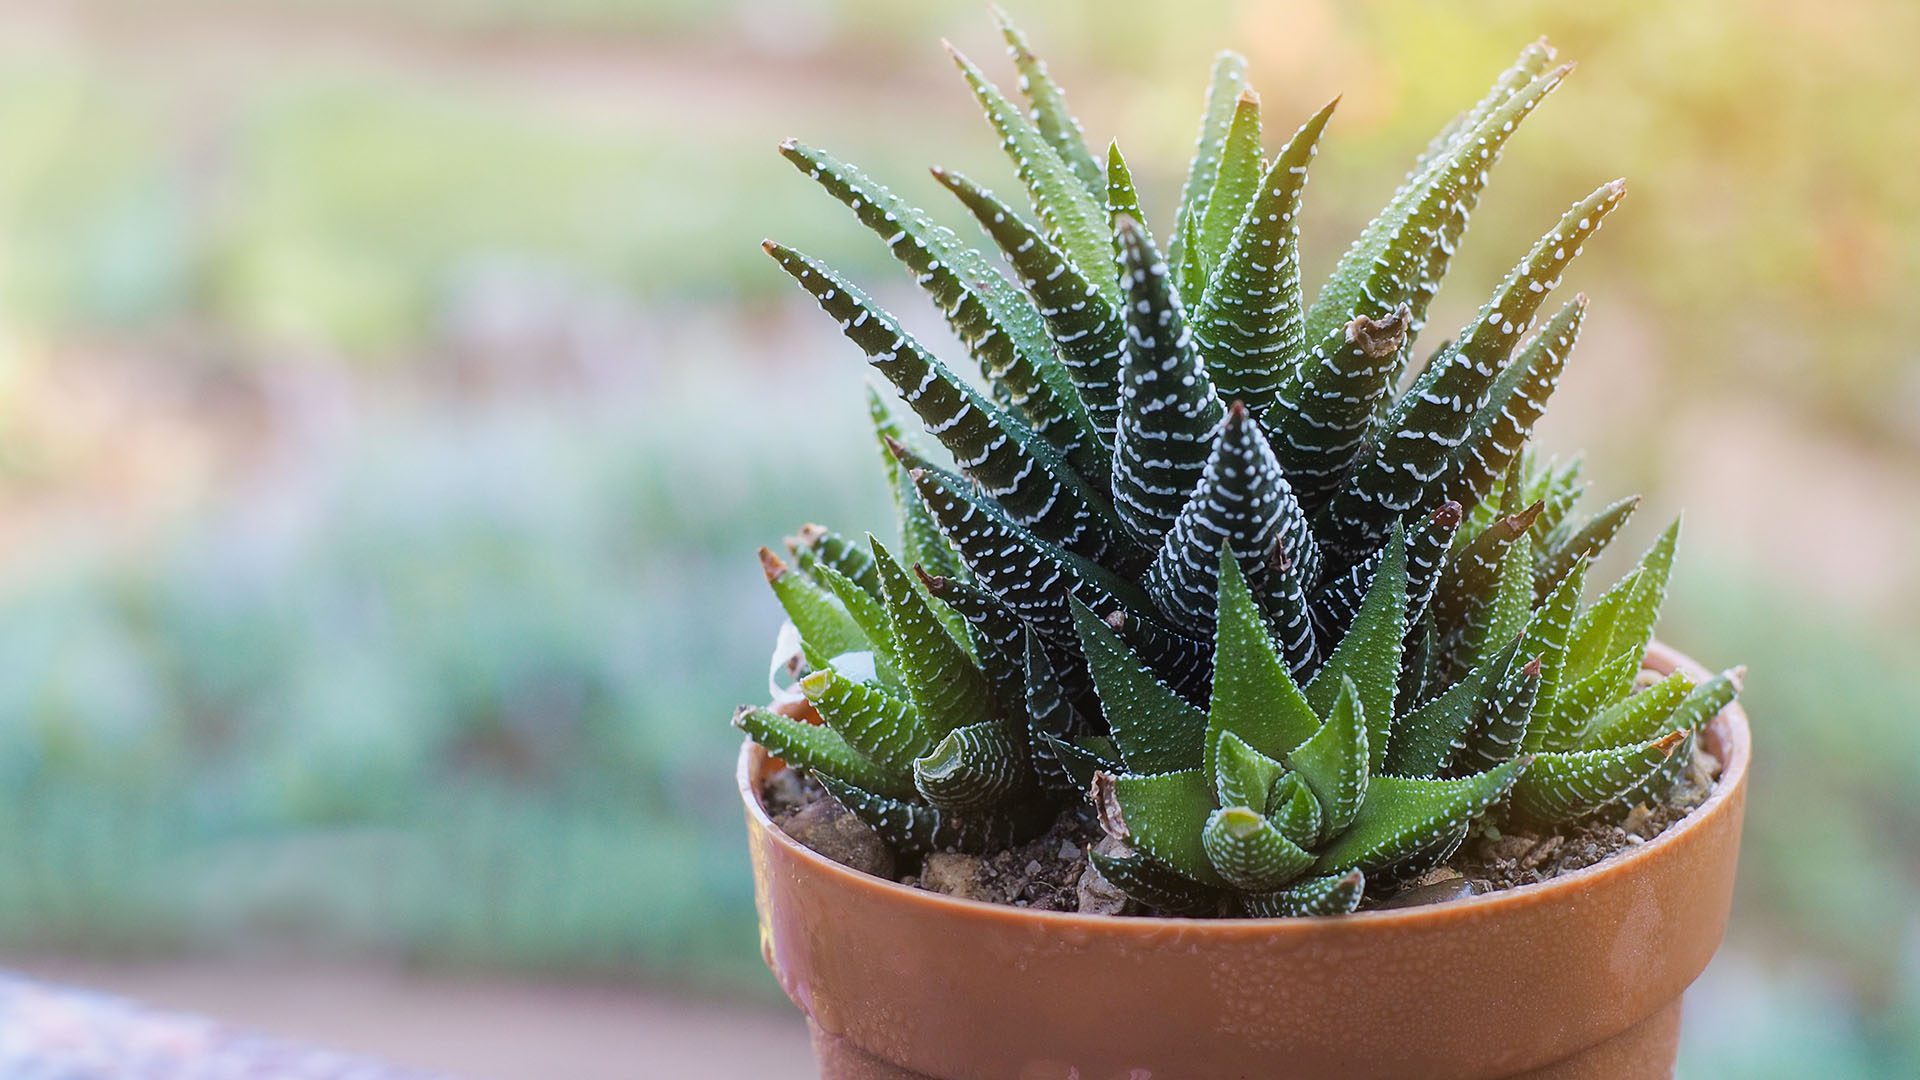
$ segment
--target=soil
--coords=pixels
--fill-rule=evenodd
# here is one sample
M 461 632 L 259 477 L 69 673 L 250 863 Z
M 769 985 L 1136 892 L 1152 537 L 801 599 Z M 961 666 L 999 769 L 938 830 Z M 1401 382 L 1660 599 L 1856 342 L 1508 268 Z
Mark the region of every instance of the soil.
M 1069 807 L 1042 836 L 986 857 L 953 852 L 934 852 L 915 862 L 901 859 L 871 829 L 847 812 L 816 783 L 787 769 L 768 777 L 762 792 L 769 815 L 788 835 L 816 851 L 845 865 L 917 888 L 982 901 L 1043 910 L 1120 915 L 1145 913 L 1105 881 L 1087 860 L 1087 849 L 1097 844 L 1110 845 L 1087 808 Z M 1388 897 L 1366 903 L 1363 908 L 1400 908 L 1448 901 L 1543 881 L 1599 863 L 1617 853 L 1646 843 L 1705 801 L 1717 778 L 1721 762 L 1698 747 L 1675 798 L 1658 807 L 1639 805 L 1613 818 L 1588 821 L 1557 833 L 1540 833 L 1508 826 L 1483 825 L 1450 860 Z

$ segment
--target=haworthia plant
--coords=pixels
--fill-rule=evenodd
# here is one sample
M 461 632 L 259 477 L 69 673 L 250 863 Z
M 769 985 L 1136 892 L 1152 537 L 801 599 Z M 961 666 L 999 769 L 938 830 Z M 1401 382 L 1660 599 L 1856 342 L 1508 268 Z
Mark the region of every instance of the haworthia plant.
M 1539 465 L 1526 447 L 1571 355 L 1587 312 L 1586 297 L 1547 306 L 1566 269 L 1626 193 L 1615 180 L 1577 201 L 1519 261 L 1468 326 L 1403 379 L 1431 303 L 1501 149 L 1567 73 L 1543 42 L 1528 46 L 1486 97 L 1440 132 L 1308 304 L 1301 281 L 1300 220 L 1309 166 L 1335 114 L 1329 103 L 1268 153 L 1266 116 L 1237 55 L 1215 62 L 1195 155 L 1162 243 L 1118 143 L 1094 153 L 1057 82 L 1019 29 L 999 15 L 1025 107 L 956 49 L 953 55 L 1025 189 L 1018 205 L 950 169 L 933 171 L 1005 264 L 852 165 L 792 139 L 780 151 L 879 238 L 945 317 L 985 384 L 979 388 L 833 269 L 776 242 L 765 248 L 838 324 L 947 457 L 914 447 L 877 393 L 869 407 L 901 528 L 897 548 L 809 525 L 761 565 L 798 642 L 785 707 L 740 709 L 735 724 L 824 789 L 908 858 L 941 849 L 989 852 L 1034 835 L 1065 812 L 1088 814 L 1110 838 L 1089 856 L 1099 873 L 1146 908 L 1170 913 L 1302 916 L 1345 913 L 1448 859 L 1483 819 L 1546 830 L 1670 797 L 1703 726 L 1738 693 L 1740 675 L 1641 677 L 1674 559 L 1677 522 L 1616 585 L 1587 600 L 1591 566 L 1634 513 L 1631 499 L 1579 518 L 1580 464 Z

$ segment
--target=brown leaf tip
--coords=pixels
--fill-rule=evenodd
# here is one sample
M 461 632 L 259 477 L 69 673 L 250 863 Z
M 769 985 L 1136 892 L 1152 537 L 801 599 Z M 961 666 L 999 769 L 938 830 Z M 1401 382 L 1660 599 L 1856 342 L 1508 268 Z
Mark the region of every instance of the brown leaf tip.
M 941 594 L 949 588 L 951 583 L 945 576 L 929 575 L 919 563 L 915 563 L 912 569 L 918 579 L 929 592 L 937 596 Z
M 1381 359 L 1396 353 L 1404 343 L 1411 314 L 1409 305 L 1402 304 L 1383 319 L 1377 320 L 1363 314 L 1349 322 L 1345 328 L 1345 340 L 1351 345 L 1357 346 L 1367 359 Z
M 1105 834 L 1122 843 L 1128 843 L 1131 838 L 1117 794 L 1115 777 L 1107 771 L 1096 771 L 1089 785 L 1088 797 L 1095 811 L 1098 823 Z
M 1522 673 L 1525 677 L 1532 678 L 1538 677 L 1541 672 L 1543 664 L 1543 657 L 1536 656 L 1529 661 L 1522 669 Z
M 762 545 L 758 550 L 758 555 L 765 579 L 771 583 L 789 571 L 788 565 L 782 560 L 769 548 Z
M 1449 499 L 1434 510 L 1430 519 L 1433 524 L 1442 528 L 1453 528 L 1458 526 L 1463 519 L 1464 511 L 1461 503 Z
M 1665 735 L 1657 742 L 1653 744 L 1653 749 L 1657 750 L 1664 756 L 1670 756 L 1676 747 L 1685 739 L 1687 732 L 1680 730 L 1676 730 Z
M 1103 622 L 1115 631 L 1123 630 L 1126 623 L 1126 614 L 1121 611 L 1114 611 L 1103 618 Z

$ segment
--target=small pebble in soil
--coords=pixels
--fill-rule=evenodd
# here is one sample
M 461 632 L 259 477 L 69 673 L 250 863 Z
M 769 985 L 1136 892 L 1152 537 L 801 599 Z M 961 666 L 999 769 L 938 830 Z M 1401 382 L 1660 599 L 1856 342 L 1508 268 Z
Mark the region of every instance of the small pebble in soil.
M 852 868 L 886 879 L 893 879 L 897 869 L 893 851 L 874 831 L 814 785 L 796 778 L 791 770 L 785 770 L 768 780 L 765 790 L 766 804 L 779 826 L 791 837 L 820 854 Z

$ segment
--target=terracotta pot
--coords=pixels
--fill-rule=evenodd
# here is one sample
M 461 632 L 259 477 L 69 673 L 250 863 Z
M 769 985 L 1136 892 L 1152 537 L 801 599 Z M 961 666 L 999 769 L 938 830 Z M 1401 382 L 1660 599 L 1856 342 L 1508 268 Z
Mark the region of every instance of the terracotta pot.
M 757 793 L 770 761 L 751 743 L 742 752 L 738 778 L 746 805 L 764 957 L 790 999 L 808 1016 L 822 1075 L 830 1080 L 1227 1080 L 1231 1078 L 1633 1078 L 1670 1076 L 1677 1046 L 1682 991 L 1700 974 L 1722 938 L 1734 882 L 1750 752 L 1748 720 L 1736 704 L 1712 720 L 1705 738 L 1725 767 L 1709 800 L 1656 839 L 1601 864 L 1543 883 L 1433 906 L 1314 919 L 1119 918 L 1024 910 L 923 892 L 849 869 L 796 844 L 768 818 Z M 1656 644 L 1649 666 L 1704 675 L 1692 661 Z

